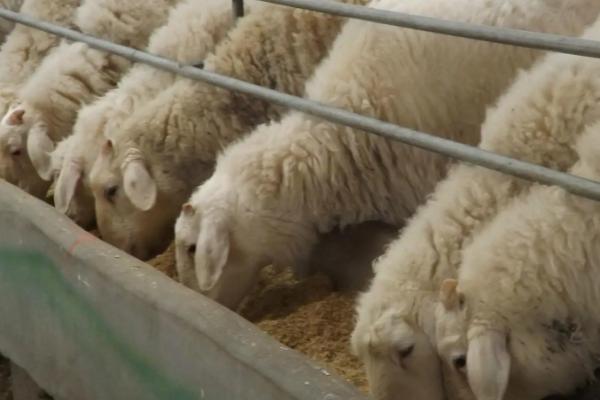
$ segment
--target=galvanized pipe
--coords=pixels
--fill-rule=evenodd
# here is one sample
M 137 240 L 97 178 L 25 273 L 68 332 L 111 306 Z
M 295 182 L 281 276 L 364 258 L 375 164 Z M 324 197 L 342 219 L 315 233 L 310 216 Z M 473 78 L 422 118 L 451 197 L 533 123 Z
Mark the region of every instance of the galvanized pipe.
M 467 38 L 505 44 L 596 58 L 600 58 L 600 42 L 595 41 L 552 34 L 513 29 L 495 27 L 440 19 L 378 9 L 355 5 L 341 3 L 330 0 L 260 0 L 265 2 L 327 13 L 352 18 L 396 26 Z
M 232 0 L 233 14 L 234 18 L 236 19 L 244 16 L 244 0 Z
M 390 139 L 395 140 L 477 165 L 521 178 L 546 184 L 559 186 L 574 194 L 600 201 L 600 183 L 526 162 L 521 161 L 463 144 L 392 124 L 313 101 L 290 95 L 212 72 L 200 69 L 128 47 L 97 38 L 4 9 L 0 9 L 0 17 L 34 28 L 72 40 L 85 43 L 96 49 L 113 53 L 135 62 L 139 62 L 195 80 L 202 81 L 223 88 L 243 93 L 334 122 L 372 133 Z

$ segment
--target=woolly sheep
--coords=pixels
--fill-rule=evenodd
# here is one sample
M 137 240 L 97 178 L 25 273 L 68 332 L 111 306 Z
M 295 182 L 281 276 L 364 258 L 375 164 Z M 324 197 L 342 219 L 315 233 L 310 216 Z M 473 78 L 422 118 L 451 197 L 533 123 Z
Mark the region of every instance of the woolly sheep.
M 229 143 L 258 124 L 277 117 L 282 113 L 280 108 L 246 95 L 227 91 L 207 84 L 181 79 L 166 91 L 134 113 L 123 125 L 116 139 L 105 144 L 90 174 L 98 226 L 103 238 L 141 258 L 146 258 L 165 248 L 173 235 L 173 225 L 182 205 L 196 186 L 210 175 L 218 152 Z M 229 35 L 204 62 L 205 69 L 283 91 L 301 95 L 306 80 L 339 31 L 342 19 L 331 15 L 278 6 L 267 6 L 242 18 Z
M 466 374 L 477 400 L 536 399 L 559 394 L 567 395 L 594 378 L 594 369 L 598 367 L 600 350 L 600 319 L 596 316 L 600 295 L 597 281 L 600 270 L 600 203 L 573 195 L 558 187 L 537 185 L 512 201 L 473 240 L 465 249 L 458 280 L 449 279 L 444 281 L 440 295 L 442 301 L 437 313 L 440 355 L 450 362 L 458 357 L 466 360 Z M 600 180 L 600 123 L 594 123 L 581 137 L 576 150 L 580 159 L 569 172 L 589 179 Z
M 90 168 L 97 156 L 106 134 L 110 137 L 119 130 L 120 125 L 133 111 L 175 82 L 175 75 L 143 64 L 138 64 L 124 77 L 116 88 L 94 103 L 81 110 L 71 136 L 59 143 L 52 155 L 50 175 L 56 176 L 54 192 L 54 203 L 57 208 L 84 227 L 90 227 L 95 222 L 94 203 L 88 180 Z M 233 23 L 231 4 L 222 0 L 187 0 L 172 10 L 168 22 L 151 36 L 148 51 L 154 54 L 179 61 L 183 64 L 197 63 L 205 58 L 225 35 Z M 246 14 L 250 11 L 248 6 L 253 3 L 246 1 Z
M 446 159 L 424 151 L 291 111 L 281 122 L 261 126 L 247 138 L 227 148 L 219 159 L 215 173 L 194 195 L 191 202 L 200 216 L 200 232 L 197 239 L 196 267 L 200 288 L 221 300 L 225 300 L 211 288 L 221 281 L 240 280 L 238 274 L 256 275 L 254 270 L 270 263 L 292 265 L 301 270 L 318 233 L 328 231 L 335 227 L 376 219 L 398 226 L 417 206 L 445 171 Z M 476 142 L 486 106 L 507 86 L 519 67 L 530 65 L 538 53 L 529 50 L 350 20 L 338 37 L 329 57 L 321 65 L 306 89 L 309 98 L 466 142 Z M 508 3 L 484 1 L 459 3 L 442 1 L 412 2 L 383 0 L 374 4 L 379 8 L 505 26 L 548 28 L 563 25 L 565 30 L 576 31 L 572 10 L 560 22 L 556 15 L 564 7 L 548 6 L 546 2 L 516 0 Z M 439 80 L 444 74 L 453 78 Z
M 483 223 L 489 219 L 514 196 L 527 187 L 528 183 L 503 174 L 470 165 L 461 164 L 452 169 L 427 202 L 408 223 L 400 237 L 375 264 L 376 275 L 369 290 L 359 300 L 357 308 L 358 318 L 352 340 L 355 351 L 361 354 L 367 364 L 375 362 L 390 348 L 409 355 L 429 354 L 434 364 L 435 318 L 433 311 L 439 286 L 444 279 L 455 277 L 461 261 L 461 251 Z M 529 71 L 521 74 L 509 91 L 501 97 L 496 107 L 490 110 L 482 128 L 481 148 L 561 170 L 569 168 L 576 160 L 573 144 L 585 125 L 600 118 L 600 60 L 557 54 L 553 54 L 544 58 Z M 599 3 L 590 2 L 586 4 L 580 3 L 572 11 L 586 14 L 578 19 L 581 25 L 600 10 Z M 463 360 L 457 359 L 456 369 L 452 364 L 443 363 L 444 373 L 459 378 Z M 590 39 L 600 39 L 600 20 L 583 36 Z M 424 357 L 401 357 L 400 365 L 411 365 Z
M 130 67 L 131 63 L 127 60 L 112 54 L 95 50 L 82 43 L 71 43 L 64 41 L 43 63 L 18 93 L 18 104 L 4 118 L 4 123 L 0 128 L 0 136 L 10 138 L 12 157 L 4 162 L 31 166 L 35 168 L 21 168 L 15 183 L 22 187 L 39 187 L 46 190 L 49 184 L 43 185 L 39 179 L 50 180 L 50 153 L 57 141 L 70 134 L 78 111 L 82 105 L 90 102 L 115 86 L 124 72 Z M 85 33 L 96 35 L 123 44 L 140 47 L 145 45 L 152 31 L 166 21 L 169 8 L 179 0 L 132 1 L 108 0 L 87 0 L 76 12 L 75 24 Z
M 16 99 L 17 92 L 39 65 L 44 57 L 60 42 L 56 36 L 18 24 L 10 33 L 0 49 L 0 115 L 5 115 L 11 105 Z M 25 0 L 20 10 L 24 14 L 46 21 L 69 27 L 72 26 L 75 10 L 80 4 L 80 0 Z M 25 163 L 10 163 L 11 155 L 17 155 L 20 150 L 20 137 L 8 136 L 0 136 L 0 178 L 4 178 L 10 182 L 15 182 L 22 169 L 31 168 Z M 28 190 L 39 193 L 40 189 L 32 187 L 23 187 Z
M 15 24 L 13 22 L 6 19 L 0 19 L 0 43 L 4 42 L 6 37 L 13 29 Z M 22 5 L 23 0 L 0 0 L 0 6 L 5 9 L 13 11 L 19 11 Z

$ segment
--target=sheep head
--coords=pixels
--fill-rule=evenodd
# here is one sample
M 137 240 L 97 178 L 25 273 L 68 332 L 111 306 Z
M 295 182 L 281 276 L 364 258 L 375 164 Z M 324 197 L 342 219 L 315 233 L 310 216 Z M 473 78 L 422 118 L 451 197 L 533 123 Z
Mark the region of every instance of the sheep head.
M 433 400 L 444 398 L 439 359 L 428 335 L 410 315 L 409 309 L 399 306 L 390 298 L 388 302 L 381 297 L 387 295 L 377 291 L 370 291 L 360 297 L 357 309 L 358 319 L 351 337 L 351 350 L 364 364 L 367 373 L 372 398 L 379 400 L 391 400 L 407 398 L 415 398 Z
M 107 95 L 103 101 L 94 103 L 81 109 L 71 135 L 59 142 L 51 157 L 55 175 L 54 202 L 56 208 L 81 226 L 87 229 L 92 227 L 95 223 L 94 198 L 91 191 L 89 179 L 90 170 L 100 151 L 101 146 L 107 141 L 103 131 L 110 119 L 111 108 L 107 108 L 108 100 L 113 100 Z
M 160 161 L 155 159 L 150 163 L 142 152 L 133 145 L 126 143 L 117 143 L 106 139 L 90 172 L 90 185 L 93 194 L 98 228 L 103 238 L 110 243 L 142 259 L 146 259 L 165 249 L 173 234 L 173 224 L 180 206 L 188 194 L 177 187 L 177 180 L 161 170 Z
M 26 147 L 27 153 L 35 170 L 42 179 L 48 181 L 52 178 L 50 166 L 50 152 L 54 149 L 54 144 L 48 134 L 48 127 L 44 122 L 41 114 L 35 111 L 34 107 L 31 106 L 26 102 L 12 106 L 2 120 L 2 131 L 1 135 L 7 138 L 5 142 L 9 153 L 16 158 L 24 156 L 24 147 Z
M 139 150 L 132 146 L 118 144 L 106 139 L 90 172 L 90 185 L 94 197 L 97 225 L 103 239 L 141 259 L 146 259 L 163 250 L 171 238 L 172 226 L 175 216 L 165 194 L 159 194 L 158 185 L 154 174 L 149 168 L 144 156 Z M 173 202 L 177 203 L 177 198 L 173 196 Z
M 69 146 L 68 140 L 61 141 L 52 155 L 54 173 L 57 177 L 55 181 L 54 194 L 54 204 L 58 211 L 65 214 L 79 225 L 87 229 L 93 227 L 95 221 L 94 200 L 89 189 L 89 184 L 86 178 L 85 160 L 77 154 L 78 146 Z
M 40 177 L 33 160 L 28 153 L 30 142 L 29 136 L 33 132 L 34 136 L 31 140 L 32 145 L 35 142 L 42 143 L 47 136 L 47 131 L 37 115 L 29 110 L 28 105 L 19 103 L 11 107 L 0 123 L 0 176 L 30 193 L 38 197 L 44 197 L 49 187 L 48 181 Z M 35 153 L 37 147 L 32 146 Z M 36 155 L 41 154 L 37 151 Z
M 230 308 L 235 309 L 247 294 L 255 282 L 258 270 L 269 264 L 254 251 L 260 251 L 260 246 L 254 239 L 260 240 L 260 234 L 256 232 L 252 234 L 248 232 L 248 220 L 244 215 L 236 216 L 237 212 L 235 191 L 229 190 L 228 182 L 223 180 L 218 176 L 212 176 L 199 190 L 193 197 L 195 211 L 195 215 L 191 216 L 189 207 L 184 207 L 183 213 L 188 213 L 187 218 L 193 218 L 197 234 L 193 254 L 193 263 L 195 275 L 195 281 L 185 283 L 218 302 Z M 181 269 L 185 264 L 185 257 L 177 260 Z
M 474 327 L 470 332 L 467 340 L 467 332 L 469 328 L 469 317 L 464 295 L 458 289 L 458 281 L 454 279 L 446 279 L 441 286 L 439 296 L 439 303 L 436 310 L 436 336 L 438 351 L 447 367 L 445 371 L 467 378 L 473 394 L 477 400 L 502 400 L 507 389 L 510 372 L 510 356 L 507 349 L 507 336 L 496 330 Z
M 235 309 L 254 284 L 260 269 L 270 264 L 280 267 L 291 267 L 301 269 L 307 265 L 312 247 L 317 237 L 316 231 L 296 215 L 266 207 L 258 201 L 240 194 L 245 192 L 243 183 L 237 181 L 239 175 L 223 168 L 216 171 L 194 194 L 191 201 L 195 210 L 197 236 L 194 257 L 194 267 L 198 290 L 214 300 L 230 308 Z
M 457 290 L 458 281 L 454 279 L 446 279 L 441 285 L 438 302 L 435 311 L 435 334 L 437 350 L 442 362 L 445 388 L 447 392 L 460 392 L 460 398 L 474 398 L 467 381 L 467 344 L 466 335 L 467 325 L 464 298 Z
M 39 121 L 32 126 L 27 137 L 27 151 L 32 163 L 32 164 L 40 178 L 46 181 L 50 181 L 53 177 L 52 160 L 51 155 L 55 147 L 53 140 L 48 136 L 48 128 L 43 122 Z
M 502 400 L 508 386 L 510 371 L 511 360 L 507 347 L 507 338 L 504 333 L 492 330 L 485 330 L 476 334 L 470 335 L 467 356 L 467 369 L 468 381 L 477 400 Z
M 180 215 L 177 220 L 175 226 L 175 246 L 176 264 L 179 281 L 186 286 L 199 291 L 198 281 L 195 275 L 194 266 L 194 259 L 196 251 L 196 243 L 199 231 L 199 222 L 197 210 L 191 203 L 185 203 L 182 207 Z

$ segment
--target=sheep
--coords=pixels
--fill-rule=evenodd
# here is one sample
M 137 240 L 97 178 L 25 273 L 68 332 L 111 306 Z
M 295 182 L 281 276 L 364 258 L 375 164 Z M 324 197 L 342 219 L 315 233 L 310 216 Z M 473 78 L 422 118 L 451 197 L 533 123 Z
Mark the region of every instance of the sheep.
M 529 190 L 516 197 L 485 226 L 465 249 L 457 280 L 448 278 L 442 285 L 437 313 L 440 355 L 450 363 L 458 357 L 466 360 L 466 373 L 470 386 L 478 400 L 525 399 L 572 393 L 589 379 L 594 380 L 594 371 L 600 362 L 600 319 L 595 316 L 600 298 L 596 277 L 600 270 L 600 203 L 573 195 L 555 186 L 533 185 Z M 570 170 L 572 174 L 598 181 L 600 177 L 600 123 L 596 122 L 585 130 L 577 143 L 576 150 L 579 160 Z
M 0 49 L 0 115 L 5 115 L 9 108 L 16 100 L 17 92 L 39 65 L 44 57 L 60 42 L 56 36 L 18 24 L 10 33 Z M 55 23 L 63 26 L 72 27 L 76 9 L 80 4 L 80 0 L 24 0 L 20 12 L 42 20 Z M 21 138 L 12 136 L 0 136 L 0 178 L 4 178 L 10 182 L 15 182 L 22 169 L 30 167 L 25 163 L 10 163 L 11 156 L 18 156 L 21 147 Z M 4 117 L 1 126 L 8 122 Z M 36 192 L 36 188 L 27 188 Z
M 83 108 L 79 114 L 73 130 L 73 134 L 59 143 L 51 156 L 51 170 L 49 175 L 56 177 L 54 191 L 54 206 L 84 227 L 90 227 L 95 223 L 94 202 L 88 182 L 89 170 L 105 137 L 104 133 L 111 134 L 117 131 L 119 126 L 133 111 L 175 82 L 175 75 L 139 63 L 122 79 L 116 88 L 97 101 Z M 183 64 L 196 64 L 205 58 L 223 38 L 234 22 L 230 4 L 221 0 L 189 0 L 182 3 L 171 11 L 168 22 L 151 36 L 148 51 L 153 54 L 177 60 Z M 249 6 L 256 7 L 254 3 L 246 1 L 246 13 L 251 11 Z
M 6 124 L 0 125 L 0 136 L 10 139 L 12 157 L 4 162 L 31 166 L 35 168 L 21 168 L 15 183 L 24 188 L 32 187 L 41 188 L 39 195 L 43 195 L 49 184 L 43 185 L 39 179 L 50 180 L 50 153 L 57 141 L 70 134 L 78 111 L 82 105 L 90 102 L 115 86 L 124 72 L 130 67 L 131 63 L 122 57 L 92 49 L 87 44 L 64 42 L 47 57 L 29 80 L 18 92 L 17 103 L 5 117 Z M 165 22 L 169 8 L 179 0 L 134 1 L 106 0 L 94 0 L 85 2 L 76 12 L 75 24 L 81 31 L 120 43 L 138 47 L 144 46 L 153 30 Z
M 446 159 L 418 149 L 370 135 L 364 135 L 347 128 L 296 112 L 290 112 L 280 122 L 262 125 L 246 138 L 228 147 L 219 158 L 215 174 L 192 195 L 191 205 L 201 217 L 199 233 L 192 245 L 196 245 L 196 271 L 201 289 L 209 292 L 220 281 L 238 280 L 241 270 L 261 268 L 269 263 L 293 265 L 300 274 L 317 235 L 333 228 L 376 219 L 398 226 L 415 209 L 445 171 Z M 306 92 L 309 98 L 470 143 L 476 142 L 486 106 L 509 84 L 519 68 L 531 65 L 540 52 L 355 21 L 350 21 L 338 37 L 330 54 L 307 85 Z M 490 24 L 572 32 L 589 19 L 591 5 L 583 11 L 569 2 L 557 3 L 514 1 L 508 3 L 483 1 L 462 3 L 440 1 L 412 2 L 383 0 L 374 4 L 379 8 Z M 438 80 L 444 74 L 452 76 L 451 80 Z M 395 95 L 401 89 L 404 96 Z M 253 276 L 257 271 L 245 272 Z M 220 301 L 219 293 L 212 293 Z
M 4 19 L 0 19 L 0 43 L 4 41 L 7 35 L 12 31 L 14 27 L 14 22 Z M 22 5 L 23 0 L 0 0 L 0 6 L 5 9 L 12 11 L 19 11 Z
M 218 152 L 231 142 L 258 124 L 281 116 L 281 108 L 239 93 L 231 92 L 203 83 L 181 79 L 151 102 L 146 104 L 123 123 L 119 135 L 104 144 L 90 172 L 90 182 L 95 201 L 97 223 L 103 239 L 143 259 L 150 257 L 165 248 L 173 236 L 173 225 L 182 205 L 189 197 L 196 186 L 210 175 Z M 343 19 L 331 15 L 279 6 L 265 6 L 240 20 L 226 38 L 204 62 L 205 69 L 272 88 L 301 95 L 306 80 L 339 31 Z
M 439 286 L 444 279 L 455 277 L 462 259 L 462 250 L 481 227 L 515 196 L 530 185 L 525 181 L 482 168 L 460 163 L 451 169 L 446 179 L 438 185 L 426 203 L 418 209 L 401 234 L 374 266 L 376 274 L 368 291 L 360 297 L 357 307 L 358 317 L 352 340 L 355 351 L 368 363 L 373 363 L 386 352 L 381 349 L 390 348 L 414 355 L 429 354 L 432 361 L 436 355 L 434 344 L 436 335 L 434 310 Z M 591 59 L 553 53 L 545 57 L 527 72 L 521 73 L 516 81 L 489 112 L 482 126 L 481 148 L 564 171 L 577 160 L 573 146 L 578 135 L 586 125 L 600 118 L 600 61 Z M 585 31 L 584 38 L 600 40 L 600 21 L 596 21 L 592 27 Z M 457 359 L 456 368 L 449 364 L 442 364 L 445 373 L 458 376 L 465 360 Z M 412 357 L 400 357 L 405 366 L 424 361 L 422 356 Z M 590 3 L 581 9 L 591 16 L 598 11 L 598 6 Z M 405 347 L 398 349 L 400 342 Z

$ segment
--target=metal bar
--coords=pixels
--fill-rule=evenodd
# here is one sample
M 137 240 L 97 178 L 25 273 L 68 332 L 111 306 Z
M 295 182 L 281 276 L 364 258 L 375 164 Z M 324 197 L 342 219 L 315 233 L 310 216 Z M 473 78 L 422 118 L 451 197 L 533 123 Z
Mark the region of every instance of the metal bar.
M 223 88 L 243 93 L 337 123 L 358 129 L 477 165 L 521 178 L 546 184 L 559 186 L 574 194 L 600 201 L 600 183 L 498 154 L 378 120 L 324 104 L 283 93 L 212 72 L 181 64 L 174 61 L 97 38 L 4 9 L 0 9 L 1 17 L 69 39 L 86 43 L 94 48 L 116 54 L 135 62 L 139 62 L 195 80 L 202 81 Z
M 244 0 L 232 0 L 233 14 L 234 18 L 236 19 L 244 16 Z
M 390 25 L 473 39 L 557 52 L 596 58 L 600 58 L 600 42 L 596 41 L 553 34 L 488 26 L 463 22 L 444 20 L 430 17 L 414 15 L 336 2 L 331 0 L 261 0 L 261 1 L 275 4 L 294 7 Z

